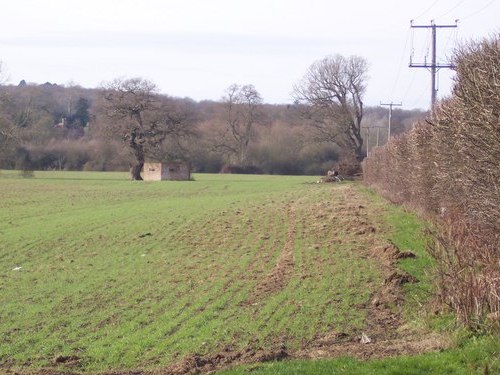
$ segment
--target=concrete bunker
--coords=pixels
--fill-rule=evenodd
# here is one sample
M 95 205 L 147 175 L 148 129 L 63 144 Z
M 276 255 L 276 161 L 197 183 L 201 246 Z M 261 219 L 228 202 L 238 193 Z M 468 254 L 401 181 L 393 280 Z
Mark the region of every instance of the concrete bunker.
M 191 167 L 189 163 L 185 162 L 145 162 L 143 169 L 143 177 L 145 181 L 152 181 L 175 180 L 179 181 L 191 179 Z

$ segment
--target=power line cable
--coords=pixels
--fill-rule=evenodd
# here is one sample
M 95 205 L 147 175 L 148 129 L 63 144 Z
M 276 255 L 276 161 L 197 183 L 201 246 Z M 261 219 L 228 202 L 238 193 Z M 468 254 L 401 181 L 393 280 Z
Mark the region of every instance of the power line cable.
M 458 36 L 458 32 L 459 28 L 455 28 L 449 35 L 446 42 L 444 47 L 444 51 L 447 51 L 450 43 L 454 44 L 456 48 Z M 448 60 L 449 60 L 448 56 L 447 59 Z M 453 38 L 453 42 L 452 40 Z
M 425 51 L 425 55 L 424 59 L 426 62 L 429 55 L 430 50 L 432 46 L 432 42 L 431 33 L 432 33 L 430 29 L 427 30 L 428 37 L 426 38 L 427 40 L 427 46 L 423 45 L 423 49 L 422 52 Z
M 406 102 L 406 99 L 412 87 L 415 80 L 416 75 L 416 71 L 414 70 L 412 70 L 412 77 L 408 86 L 403 96 L 402 102 Z
M 424 87 L 419 94 L 413 97 L 413 101 L 410 101 L 410 104 L 405 107 L 409 108 L 416 108 L 423 99 L 424 96 L 428 89 L 429 88 Z
M 438 19 L 447 15 L 456 9 L 466 1 L 467 0 L 461 0 L 454 6 L 446 12 L 442 14 L 435 18 Z
M 411 33 L 411 29 L 408 29 L 406 36 L 403 50 L 399 64 L 399 68 L 397 72 L 395 81 L 392 88 L 390 95 L 390 98 L 393 98 L 393 95 L 396 87 L 399 81 L 404 59 L 406 55 L 407 51 L 408 42 L 410 38 Z
M 473 17 L 482 12 L 492 5 L 496 0 L 492 0 L 489 2 L 483 7 L 477 11 L 470 14 L 464 17 L 462 17 L 462 20 L 465 20 Z
M 419 103 L 423 101 L 425 96 L 427 95 L 427 88 L 424 88 L 418 96 L 414 104 L 414 108 L 415 107 L 419 106 Z
M 403 97 L 402 102 L 406 102 L 409 94 L 414 85 L 415 80 L 416 78 L 416 74 L 417 74 L 415 70 L 412 70 L 411 80 L 410 81 L 404 93 Z M 412 61 L 412 60 L 415 56 L 414 57 L 415 52 L 414 47 L 414 29 L 410 27 L 411 42 L 410 51 L 411 49 L 410 65 Z M 421 58 L 427 50 L 427 56 L 430 47 L 431 41 L 430 43 L 430 38 L 426 38 L 427 41 L 428 39 L 427 47 L 424 43 L 420 48 L 419 54 L 417 58 Z M 430 35 L 430 31 L 428 31 L 429 36 Z
M 421 17 L 431 10 L 439 1 L 440 0 L 435 0 L 427 9 L 414 19 L 417 19 Z
M 413 46 L 415 37 L 414 36 L 414 29 L 412 28 L 411 50 L 411 54 L 410 63 L 416 57 L 418 59 L 424 59 L 426 60 L 429 54 L 429 51 L 431 47 L 431 31 L 429 30 L 427 31 L 427 35 L 425 38 L 425 42 L 421 43 L 420 47 L 417 51 L 417 55 L 415 56 L 415 50 Z
M 414 29 L 412 28 L 410 28 L 411 37 L 410 46 L 410 62 L 411 62 L 414 56 L 415 51 L 414 48 Z

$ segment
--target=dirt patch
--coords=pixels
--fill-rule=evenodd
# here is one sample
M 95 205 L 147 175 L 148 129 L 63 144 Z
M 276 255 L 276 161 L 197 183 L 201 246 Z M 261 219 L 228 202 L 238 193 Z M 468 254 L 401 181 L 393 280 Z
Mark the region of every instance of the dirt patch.
M 410 338 L 403 339 L 399 330 L 403 323 L 401 312 L 401 308 L 404 301 L 404 296 L 401 286 L 406 283 L 414 283 L 419 281 L 416 278 L 396 268 L 396 262 L 403 258 L 414 257 L 414 254 L 410 252 L 401 252 L 393 243 L 385 243 L 385 244 L 372 247 L 368 252 L 367 256 L 376 259 L 382 275 L 384 279 L 384 283 L 372 297 L 370 303 L 365 324 L 365 332 L 371 338 L 371 344 L 385 341 L 388 348 L 400 341 L 406 341 L 410 342 Z M 392 348 L 393 351 L 398 348 Z
M 296 351 L 288 351 L 284 348 L 273 351 L 246 349 L 242 351 L 225 350 L 213 356 L 202 356 L 192 355 L 184 357 L 181 361 L 167 368 L 149 373 L 143 375 L 177 375 L 209 373 L 226 369 L 239 365 L 260 363 L 274 361 L 301 359 L 322 359 L 348 356 L 360 359 L 373 359 L 399 355 L 414 355 L 434 350 L 435 351 L 445 349 L 449 344 L 441 336 L 434 334 L 418 335 L 377 341 L 365 344 L 360 342 L 360 337 L 350 338 L 344 334 L 340 333 L 334 335 L 327 340 L 319 340 L 309 347 Z M 104 374 L 107 375 L 132 375 L 128 374 Z
M 446 348 L 449 344 L 443 337 L 433 333 L 417 335 L 410 333 L 408 337 L 404 337 L 374 341 L 364 344 L 360 342 L 360 337 L 355 338 L 350 342 L 341 342 L 323 346 L 319 345 L 296 352 L 293 356 L 294 358 L 309 359 L 332 358 L 343 356 L 347 356 L 362 359 L 373 359 L 399 355 L 414 355 L 430 351 L 440 350 Z
M 226 349 L 213 356 L 208 356 L 204 357 L 195 355 L 189 355 L 179 362 L 165 369 L 152 373 L 159 375 L 179 375 L 205 373 L 231 367 L 237 364 L 241 364 L 256 363 L 283 360 L 290 356 L 285 350 L 281 349 L 274 351 L 255 350 L 249 349 L 241 351 L 234 351 Z

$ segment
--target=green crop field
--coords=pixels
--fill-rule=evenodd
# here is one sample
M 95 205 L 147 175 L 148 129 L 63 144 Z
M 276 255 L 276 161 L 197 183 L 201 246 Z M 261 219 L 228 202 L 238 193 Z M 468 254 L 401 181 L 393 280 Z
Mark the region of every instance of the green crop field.
M 353 353 L 362 358 L 373 357 L 358 340 L 363 332 L 374 340 L 372 348 L 385 341 L 397 353 L 407 353 L 399 342 L 406 314 L 400 301 L 403 291 L 392 290 L 391 299 L 381 293 L 389 275 L 396 267 L 372 250 L 398 238 L 385 203 L 374 198 L 356 183 L 316 184 L 314 177 L 195 175 L 195 181 L 177 182 L 130 182 L 125 173 L 35 172 L 34 178 L 21 178 L 17 172 L 0 171 L 0 370 L 28 372 L 46 371 L 79 372 L 162 371 L 180 373 L 200 369 L 221 369 L 236 363 L 249 363 L 276 358 L 320 358 Z M 404 334 L 409 343 L 421 340 L 421 334 L 406 326 Z M 415 353 L 443 346 L 438 337 Z M 419 253 L 415 264 L 427 264 L 428 258 Z M 381 306 L 373 302 L 374 297 L 383 300 Z M 410 271 L 412 259 L 404 259 Z M 408 285 L 409 292 L 419 289 Z M 415 298 L 425 298 L 415 291 Z

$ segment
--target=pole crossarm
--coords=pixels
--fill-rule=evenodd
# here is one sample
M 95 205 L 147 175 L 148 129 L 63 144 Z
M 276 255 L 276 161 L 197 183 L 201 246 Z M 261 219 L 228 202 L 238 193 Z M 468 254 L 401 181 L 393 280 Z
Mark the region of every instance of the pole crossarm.
M 402 103 L 395 103 L 391 101 L 390 103 L 380 103 L 381 106 L 388 106 L 389 108 L 389 113 L 388 132 L 388 138 L 386 139 L 390 140 L 391 134 L 392 113 L 393 107 L 396 106 L 402 106 Z
M 456 23 L 452 25 L 438 25 L 434 24 L 431 20 L 431 24 L 429 25 L 413 25 L 413 21 L 411 21 L 411 28 L 456 28 L 458 23 L 458 20 L 456 20 Z
M 401 101 L 400 103 L 389 102 L 391 103 L 382 103 L 381 101 L 380 105 L 383 106 L 387 106 L 391 107 L 398 106 L 402 106 L 402 105 Z
M 453 64 L 435 64 L 435 65 L 424 63 L 416 63 L 410 62 L 409 67 L 416 68 L 432 68 L 433 66 L 436 68 L 447 68 L 454 69 L 457 67 Z

